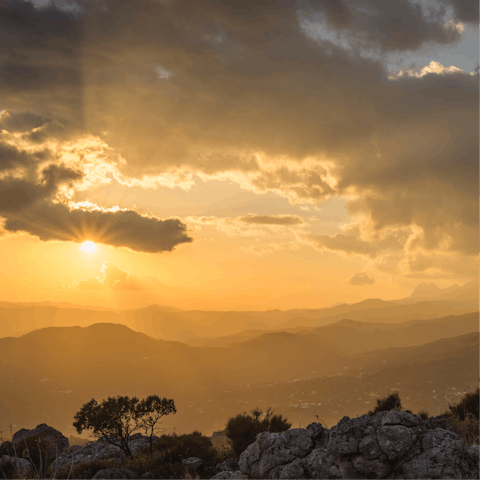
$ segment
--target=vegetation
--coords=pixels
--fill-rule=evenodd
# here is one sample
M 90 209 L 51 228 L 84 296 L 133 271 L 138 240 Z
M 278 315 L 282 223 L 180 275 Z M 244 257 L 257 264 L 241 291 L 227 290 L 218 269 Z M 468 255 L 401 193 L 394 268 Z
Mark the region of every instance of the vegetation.
M 226 426 L 226 435 L 232 442 L 234 452 L 238 456 L 252 443 L 254 443 L 257 435 L 263 431 L 272 432 L 282 432 L 288 430 L 292 425 L 288 420 L 281 415 L 273 415 L 273 411 L 269 407 L 261 420 L 263 413 L 260 409 L 256 408 L 248 414 L 245 412 L 229 419 Z
M 120 447 L 127 456 L 132 456 L 129 446 L 129 437 L 137 431 L 144 431 L 150 442 L 150 450 L 153 454 L 153 435 L 158 430 L 157 423 L 163 416 L 176 413 L 174 401 L 154 395 L 140 401 L 135 397 L 131 398 L 126 396 L 109 397 L 100 404 L 94 399 L 83 405 L 79 412 L 75 414 L 73 425 L 79 434 L 84 430 L 93 430 L 93 436 L 97 438 L 104 437 L 108 443 Z
M 139 475 L 150 473 L 152 478 L 185 478 L 190 474 L 204 478 L 211 477 L 213 473 L 208 474 L 208 470 L 213 468 L 216 464 L 228 457 L 219 453 L 213 448 L 210 438 L 202 435 L 198 430 L 190 434 L 178 435 L 163 435 L 153 442 L 153 455 L 150 455 L 148 447 L 133 457 L 127 457 L 123 460 L 116 459 L 113 454 L 108 458 L 77 465 L 70 471 L 70 465 L 65 465 L 58 473 L 56 477 L 64 479 L 69 478 L 82 479 L 91 478 L 100 470 L 113 467 L 132 470 Z M 191 456 L 200 458 L 204 461 L 203 465 L 196 470 L 189 466 L 182 463 L 182 460 Z
M 398 410 L 398 411 L 402 410 L 401 400 L 397 392 L 382 399 L 377 399 L 375 408 L 367 413 L 368 416 L 371 416 L 379 412 L 386 411 L 394 410 Z
M 197 478 L 211 478 L 214 466 L 227 458 L 240 455 L 255 439 L 257 434 L 263 431 L 274 432 L 283 432 L 292 426 L 282 415 L 274 415 L 270 407 L 265 414 L 258 408 L 253 409 L 249 414 L 243 413 L 229 419 L 226 426 L 227 437 L 231 440 L 233 449 L 220 452 L 215 449 L 210 438 L 202 435 L 199 431 L 181 435 L 163 435 L 155 440 L 151 440 L 158 421 L 163 415 L 176 412 L 173 401 L 152 396 L 140 402 L 137 398 L 121 397 L 110 398 L 99 405 L 94 400 L 84 405 L 75 417 L 75 426 L 79 432 L 84 429 L 93 429 L 96 436 L 109 435 L 121 441 L 128 432 L 130 436 L 135 430 L 143 430 L 150 440 L 150 444 L 133 457 L 127 450 L 125 459 L 120 459 L 113 452 L 106 458 L 73 466 L 69 464 L 63 466 L 59 471 L 50 473 L 50 478 L 65 479 L 90 479 L 100 470 L 113 467 L 132 470 L 140 476 L 148 472 L 152 478 L 189 478 L 190 474 Z M 466 393 L 457 404 L 449 406 L 444 415 L 455 431 L 467 445 L 479 444 L 479 388 L 474 392 Z M 48 468 L 54 459 L 47 454 L 47 445 L 43 439 L 32 437 L 15 444 L 8 442 L 3 443 L 0 449 L 0 456 L 7 455 L 16 458 L 25 458 L 30 462 L 32 474 L 37 478 L 48 478 Z M 373 411 L 367 412 L 370 416 L 382 411 L 402 410 L 401 400 L 397 392 L 379 400 Z M 21 478 L 19 467 L 12 461 L 4 464 L 0 470 L 0 478 Z M 181 462 L 188 457 L 197 457 L 203 460 L 204 464 L 196 469 Z M 428 419 L 429 415 L 426 411 L 422 410 L 417 413 L 422 419 Z M 113 431 L 116 426 L 119 430 Z
M 479 387 L 473 392 L 466 393 L 456 405 L 450 405 L 446 411 L 443 414 L 447 416 L 447 420 L 453 427 L 456 432 L 466 444 L 470 445 L 479 444 L 479 430 L 480 426 L 479 411 Z
M 451 413 L 456 416 L 463 422 L 468 415 L 469 414 L 475 418 L 479 418 L 479 387 L 475 390 L 477 391 L 466 393 L 457 405 L 452 405 L 448 407 Z
M 14 443 L 10 441 L 5 443 L 0 449 L 0 457 L 4 455 L 20 459 L 26 459 L 30 464 L 31 472 L 35 474 L 37 478 L 46 478 L 48 467 L 56 458 L 47 452 L 49 446 L 45 440 L 39 436 L 34 437 L 25 438 L 20 442 Z M 7 468 L 0 469 L 0 478 L 17 478 L 20 473 L 18 467 L 13 463 L 9 463 Z M 9 476 L 15 473 L 15 477 Z

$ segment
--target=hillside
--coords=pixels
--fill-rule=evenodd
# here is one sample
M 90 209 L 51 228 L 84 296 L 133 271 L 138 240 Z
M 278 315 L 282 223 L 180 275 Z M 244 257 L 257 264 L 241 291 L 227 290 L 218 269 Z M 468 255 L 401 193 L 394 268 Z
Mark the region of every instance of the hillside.
M 152 394 L 175 399 L 178 415 L 165 420 L 165 426 L 185 432 L 198 428 L 205 432 L 222 428 L 229 416 L 257 406 L 272 406 L 277 411 L 287 414 L 294 421 L 313 421 L 315 413 L 326 421 L 338 421 L 342 414 L 360 414 L 377 398 L 399 388 L 405 398 L 405 408 L 417 409 L 424 405 L 436 411 L 447 406 L 449 399 L 455 398 L 455 393 L 478 382 L 478 333 L 472 333 L 416 346 L 375 350 L 354 355 L 341 354 L 331 344 L 322 347 L 299 335 L 283 332 L 262 335 L 248 341 L 221 348 L 193 348 L 181 343 L 157 340 L 121 325 L 101 324 L 88 327 L 46 328 L 21 337 L 0 339 L 0 382 L 2 386 L 0 407 L 1 429 L 8 430 L 8 424 L 20 424 L 28 429 L 46 419 L 69 435 L 75 433 L 68 426 L 79 407 L 93 397 L 99 399 L 112 395 L 133 395 L 141 397 Z

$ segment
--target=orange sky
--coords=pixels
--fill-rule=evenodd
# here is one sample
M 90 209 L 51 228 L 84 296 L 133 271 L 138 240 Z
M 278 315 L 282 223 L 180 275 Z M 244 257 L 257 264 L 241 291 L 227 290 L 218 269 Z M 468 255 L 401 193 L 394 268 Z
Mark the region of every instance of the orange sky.
M 442 287 L 478 278 L 478 72 L 478 22 L 455 1 L 446 12 L 430 0 L 426 4 L 439 14 L 433 17 L 413 3 L 367 1 L 362 10 L 349 1 L 337 12 L 330 2 L 197 2 L 142 0 L 121 3 L 105 0 L 79 3 L 59 1 L 50 6 L 40 1 L 17 1 L 21 16 L 0 8 L 0 39 L 7 48 L 0 58 L 0 265 L 0 301 L 67 301 L 79 304 L 131 308 L 156 303 L 184 308 L 232 309 L 315 308 L 370 298 L 395 299 L 407 296 L 417 284 L 430 280 Z M 79 251 L 86 239 L 98 243 L 96 252 Z

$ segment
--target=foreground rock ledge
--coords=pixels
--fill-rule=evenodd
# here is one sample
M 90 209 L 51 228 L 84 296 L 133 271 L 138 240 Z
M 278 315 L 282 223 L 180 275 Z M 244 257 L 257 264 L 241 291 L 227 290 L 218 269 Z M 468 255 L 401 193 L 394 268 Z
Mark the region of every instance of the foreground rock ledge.
M 285 479 L 427 479 L 479 479 L 479 446 L 466 446 L 441 416 L 422 420 L 419 416 L 405 412 L 391 411 L 378 413 L 370 417 L 366 415 L 356 418 L 343 417 L 338 424 L 329 430 L 317 423 L 312 423 L 305 429 L 293 429 L 280 433 L 261 432 L 256 439 L 240 456 L 239 465 L 241 473 L 252 478 Z

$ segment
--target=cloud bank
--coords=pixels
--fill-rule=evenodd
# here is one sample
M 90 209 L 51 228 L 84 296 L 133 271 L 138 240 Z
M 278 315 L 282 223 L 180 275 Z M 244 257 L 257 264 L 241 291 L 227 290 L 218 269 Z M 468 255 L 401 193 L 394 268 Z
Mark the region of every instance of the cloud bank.
M 199 2 L 81 0 L 76 11 L 67 12 L 56 7 L 35 8 L 30 2 L 0 0 L 0 40 L 5 47 L 0 60 L 0 96 L 9 115 L 2 126 L 10 136 L 0 155 L 8 166 L 17 165 L 16 176 L 1 178 L 5 186 L 0 197 L 10 231 L 24 230 L 43 238 L 59 238 L 70 231 L 59 233 L 56 214 L 77 230 L 86 225 L 112 225 L 108 236 L 115 245 L 125 245 L 121 235 L 133 235 L 130 248 L 149 252 L 169 250 L 191 240 L 181 220 L 144 219 L 134 213 L 91 213 L 68 209 L 66 202 L 54 203 L 72 187 L 112 177 L 147 187 L 160 183 L 191 188 L 194 173 L 205 178 L 229 179 L 256 193 L 274 191 L 295 203 L 320 204 L 333 197 L 349 198 L 347 208 L 357 227 L 335 236 L 321 235 L 306 237 L 317 248 L 362 255 L 379 266 L 407 275 L 453 274 L 460 263 L 478 262 L 478 201 L 478 139 L 478 76 L 438 63 L 415 74 L 392 75 L 387 68 L 388 55 L 413 53 L 428 45 L 451 46 L 461 41 L 465 23 L 478 22 L 478 2 L 463 0 L 441 0 L 434 9 L 420 2 L 338 1 L 319 0 L 314 2 L 271 0 L 251 2 L 203 0 Z M 48 184 L 47 173 L 35 184 L 27 173 L 33 161 L 37 166 L 50 156 L 66 170 Z M 89 148 L 57 158 L 58 144 L 82 145 L 86 137 L 96 139 Z M 44 215 L 46 228 L 31 225 L 36 216 Z M 61 178 L 67 171 L 80 172 L 81 178 Z M 243 223 L 263 224 L 249 216 Z M 91 156 L 101 160 L 94 168 Z M 56 187 L 55 197 L 46 190 Z

